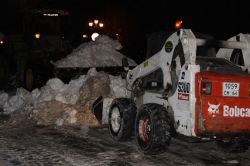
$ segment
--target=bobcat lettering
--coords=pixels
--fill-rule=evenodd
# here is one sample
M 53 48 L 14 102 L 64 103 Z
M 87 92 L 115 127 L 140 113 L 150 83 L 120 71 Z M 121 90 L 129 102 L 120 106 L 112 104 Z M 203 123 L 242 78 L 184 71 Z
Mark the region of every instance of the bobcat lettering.
M 224 105 L 223 108 L 223 116 L 226 117 L 250 117 L 250 108 L 240 108 L 236 106 L 232 107 L 227 106 L 229 105 Z

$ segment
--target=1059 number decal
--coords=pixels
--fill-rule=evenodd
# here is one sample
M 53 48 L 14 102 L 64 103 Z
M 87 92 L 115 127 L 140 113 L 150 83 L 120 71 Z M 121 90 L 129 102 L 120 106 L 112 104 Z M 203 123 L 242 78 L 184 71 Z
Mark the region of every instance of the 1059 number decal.
M 240 85 L 239 83 L 223 82 L 223 92 L 222 92 L 223 94 L 221 95 L 226 96 L 238 97 L 239 95 L 239 89 Z

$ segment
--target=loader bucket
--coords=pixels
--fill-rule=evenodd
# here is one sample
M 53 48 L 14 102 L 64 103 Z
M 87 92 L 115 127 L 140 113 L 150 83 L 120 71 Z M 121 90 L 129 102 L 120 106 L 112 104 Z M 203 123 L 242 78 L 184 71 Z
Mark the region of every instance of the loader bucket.
M 92 112 L 96 117 L 99 123 L 102 124 L 102 118 L 103 114 L 102 116 L 103 108 L 103 97 L 101 96 L 99 97 L 95 100 L 95 101 L 92 106 Z
M 96 117 L 99 123 L 103 125 L 106 124 L 108 124 L 108 119 L 109 109 L 111 104 L 113 100 L 113 98 L 104 98 L 101 96 L 99 97 L 95 100 L 95 101 L 92 106 L 92 112 Z

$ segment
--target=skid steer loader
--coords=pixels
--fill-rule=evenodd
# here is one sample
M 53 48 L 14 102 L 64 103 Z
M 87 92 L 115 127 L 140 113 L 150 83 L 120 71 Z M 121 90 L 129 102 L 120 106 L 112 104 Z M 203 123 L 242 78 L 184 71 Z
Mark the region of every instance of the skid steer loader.
M 230 57 L 234 50 L 241 50 L 244 57 L 249 57 L 250 49 L 250 36 L 247 34 L 242 34 L 238 37 L 245 40 L 240 40 L 218 41 L 196 38 L 193 32 L 189 29 L 180 29 L 167 38 L 163 47 L 160 51 L 133 69 L 127 71 L 126 79 L 127 83 L 127 87 L 131 92 L 130 98 L 115 98 L 110 105 L 107 116 L 110 132 L 113 139 L 117 141 L 124 141 L 135 137 L 139 150 L 146 154 L 154 154 L 159 153 L 167 149 L 172 137 L 177 135 L 181 135 L 202 140 L 214 140 L 224 147 L 235 147 L 236 143 L 241 146 L 243 150 L 247 150 L 249 145 L 250 127 L 250 76 L 243 67 L 236 64 L 224 57 Z

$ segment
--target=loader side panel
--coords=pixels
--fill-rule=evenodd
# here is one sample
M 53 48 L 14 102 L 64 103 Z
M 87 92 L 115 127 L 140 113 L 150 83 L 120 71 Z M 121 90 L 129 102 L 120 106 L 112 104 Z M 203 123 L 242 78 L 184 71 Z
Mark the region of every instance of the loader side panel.
M 250 86 L 250 75 L 232 74 L 222 74 L 210 72 L 205 72 L 203 73 L 196 73 L 196 94 L 195 126 L 195 131 L 196 135 L 201 136 L 208 136 L 233 135 L 250 134 L 250 94 L 249 90 Z

